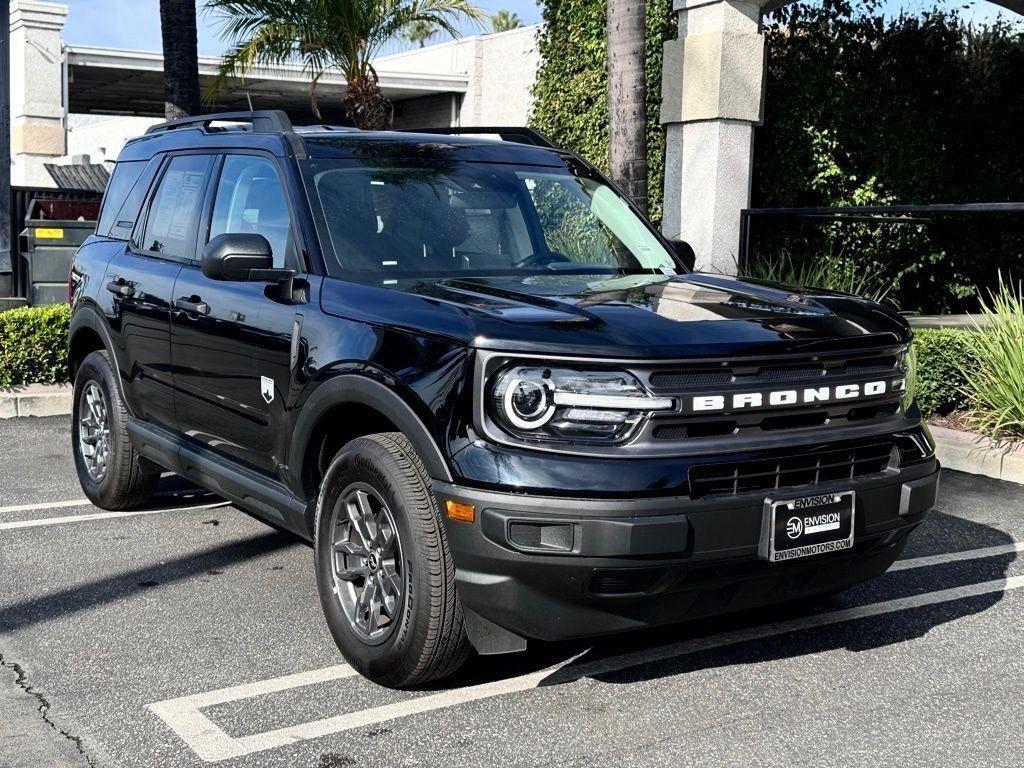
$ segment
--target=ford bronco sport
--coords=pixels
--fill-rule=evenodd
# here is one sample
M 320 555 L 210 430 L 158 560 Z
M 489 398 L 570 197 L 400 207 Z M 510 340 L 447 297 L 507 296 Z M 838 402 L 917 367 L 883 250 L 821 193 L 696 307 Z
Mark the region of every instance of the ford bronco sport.
M 465 129 L 490 136 L 293 127 L 281 112 L 207 115 L 156 126 L 124 147 L 109 184 L 95 234 L 79 248 L 70 272 L 70 364 L 74 387 L 73 443 L 78 474 L 87 497 L 105 509 L 143 505 L 163 471 L 181 474 L 257 517 L 312 541 L 320 599 L 331 632 L 346 659 L 365 676 L 391 687 L 417 684 L 454 672 L 469 654 L 521 651 L 529 638 L 551 640 L 615 633 L 835 591 L 886 571 L 935 500 L 938 464 L 913 396 L 914 368 L 908 325 L 892 310 L 853 296 L 690 271 L 686 245 L 669 242 L 589 164 L 527 129 Z

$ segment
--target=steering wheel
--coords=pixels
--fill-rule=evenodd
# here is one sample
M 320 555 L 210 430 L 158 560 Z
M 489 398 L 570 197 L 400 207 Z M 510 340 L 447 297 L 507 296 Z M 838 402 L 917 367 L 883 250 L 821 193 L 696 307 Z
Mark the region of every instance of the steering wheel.
M 541 251 L 543 252 L 534 253 L 517 263 L 517 268 L 541 268 L 549 266 L 556 263 L 567 263 L 572 261 L 570 258 L 556 251 Z

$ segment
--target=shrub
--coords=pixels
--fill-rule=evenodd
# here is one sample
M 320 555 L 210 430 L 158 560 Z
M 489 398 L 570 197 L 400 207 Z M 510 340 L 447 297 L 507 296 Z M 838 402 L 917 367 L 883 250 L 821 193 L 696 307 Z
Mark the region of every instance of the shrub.
M 977 369 L 972 372 L 969 384 L 972 422 L 979 431 L 996 438 L 1024 439 L 1024 297 L 1019 283 L 1015 286 L 1000 280 L 998 289 L 990 293 L 987 300 L 982 298 L 982 316 L 986 322 L 985 327 L 977 334 L 975 343 L 979 362 Z
M 917 380 L 916 401 L 924 416 L 936 414 L 945 415 L 952 411 L 967 408 L 967 387 L 973 372 L 977 366 L 977 358 L 974 348 L 977 332 L 966 329 L 919 329 L 915 332 L 914 349 L 917 360 Z
M 0 388 L 32 383 L 59 383 L 67 381 L 67 336 L 70 311 L 66 304 L 17 308 L 0 312 Z

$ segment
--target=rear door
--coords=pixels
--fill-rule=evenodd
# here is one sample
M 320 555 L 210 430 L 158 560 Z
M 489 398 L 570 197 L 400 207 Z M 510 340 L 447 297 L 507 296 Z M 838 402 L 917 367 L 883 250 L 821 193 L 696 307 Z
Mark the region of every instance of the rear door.
M 278 476 L 287 436 L 284 429 L 284 402 L 290 379 L 293 339 L 301 321 L 301 307 L 281 298 L 276 283 L 212 281 L 202 274 L 198 258 L 209 239 L 224 233 L 259 233 L 268 239 L 274 253 L 274 266 L 300 269 L 299 251 L 291 208 L 278 161 L 270 154 L 237 152 L 220 156 L 197 246 L 196 259 L 182 268 L 174 288 L 175 306 L 172 312 L 172 349 L 178 429 L 203 446 L 272 476 Z
M 181 155 L 154 160 L 141 174 L 121 211 L 102 224 L 109 225 L 111 234 L 132 231 L 131 237 L 109 262 L 103 285 L 110 302 L 107 311 L 128 406 L 135 417 L 164 426 L 172 426 L 174 422 L 170 348 L 170 309 L 174 284 L 181 266 L 193 253 L 199 213 L 212 162 L 210 155 Z M 151 187 L 152 192 L 145 207 L 139 204 Z

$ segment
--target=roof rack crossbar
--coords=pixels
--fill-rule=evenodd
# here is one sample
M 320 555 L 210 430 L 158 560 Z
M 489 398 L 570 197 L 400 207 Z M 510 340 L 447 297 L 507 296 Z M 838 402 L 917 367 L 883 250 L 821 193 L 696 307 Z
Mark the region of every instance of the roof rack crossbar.
M 146 130 L 146 135 L 186 128 L 196 128 L 207 129 L 211 123 L 220 121 L 250 123 L 254 133 L 262 133 L 279 132 L 286 133 L 292 131 L 292 125 L 286 113 L 280 110 L 254 110 L 233 112 L 213 113 L 187 117 L 154 125 Z
M 552 140 L 543 134 L 533 129 L 525 127 L 462 126 L 415 129 L 401 129 L 401 132 L 447 135 L 495 135 L 504 141 L 554 149 L 561 149 Z

